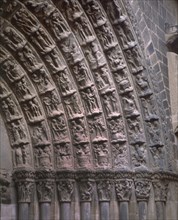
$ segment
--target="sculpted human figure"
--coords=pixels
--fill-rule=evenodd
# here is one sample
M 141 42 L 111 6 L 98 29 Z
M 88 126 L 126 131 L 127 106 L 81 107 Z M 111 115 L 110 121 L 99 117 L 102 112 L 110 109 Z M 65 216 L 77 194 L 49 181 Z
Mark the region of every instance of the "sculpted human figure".
M 140 115 L 136 107 L 134 100 L 134 96 L 131 92 L 129 93 L 122 98 L 123 103 L 124 107 L 124 112 L 125 110 L 126 117 L 136 117 Z
M 9 97 L 7 99 L 2 101 L 2 109 L 5 115 L 7 120 L 9 121 L 10 120 L 14 118 L 12 117 L 19 116 L 19 112 L 16 105 L 13 100 Z
M 50 121 L 52 122 L 51 125 L 54 137 L 54 140 L 64 140 L 62 139 L 66 138 L 66 126 L 65 121 L 63 117 L 57 117 L 59 118 L 54 118 Z
M 81 142 L 86 141 L 86 132 L 82 119 L 79 119 L 77 124 L 77 122 L 73 120 L 72 122 L 71 120 L 72 129 L 73 137 L 75 142 L 77 143 Z
M 22 98 L 24 98 L 31 97 L 32 95 L 32 94 L 30 90 L 30 88 L 25 77 L 24 77 L 19 81 L 17 82 L 16 87 L 17 94 Z

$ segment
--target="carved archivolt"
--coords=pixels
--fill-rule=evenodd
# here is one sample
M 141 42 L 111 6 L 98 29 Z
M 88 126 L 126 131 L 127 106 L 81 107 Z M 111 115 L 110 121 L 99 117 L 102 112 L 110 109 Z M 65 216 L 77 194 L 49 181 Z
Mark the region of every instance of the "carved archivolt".
M 6 123 L 11 143 L 14 165 L 14 169 L 21 167 L 32 167 L 36 170 L 99 170 L 103 169 L 126 170 L 167 170 L 164 142 L 157 108 L 148 76 L 148 70 L 136 36 L 127 13 L 121 1 L 112 0 L 106 1 L 86 0 L 51 1 L 45 0 L 29 0 L 21 1 L 14 0 L 12 1 L 1 1 L 1 7 L 0 60 L 2 73 L 1 75 L 0 92 L 1 112 Z M 58 191 L 61 201 L 69 200 L 72 193 L 72 182 L 58 182 L 58 186 L 64 187 L 64 192 Z M 53 182 L 38 181 L 37 190 L 41 201 L 50 200 L 49 196 L 44 198 L 40 196 L 43 190 L 47 189 L 51 192 L 53 188 Z M 124 200 L 129 198 L 129 193 L 124 193 L 132 185 L 129 181 L 123 182 L 116 182 L 116 189 L 124 188 L 122 195 L 118 194 L 118 199 Z M 109 200 L 109 191 L 110 183 L 98 183 L 100 200 Z M 81 183 L 83 189 L 88 188 L 88 195 L 92 192 L 92 183 L 86 181 Z M 91 194 L 86 198 L 85 194 L 81 191 L 81 200 L 90 200 Z M 25 185 L 30 196 L 31 183 Z M 101 195 L 104 187 L 108 189 L 108 193 Z M 20 183 L 17 189 L 23 188 L 24 183 Z

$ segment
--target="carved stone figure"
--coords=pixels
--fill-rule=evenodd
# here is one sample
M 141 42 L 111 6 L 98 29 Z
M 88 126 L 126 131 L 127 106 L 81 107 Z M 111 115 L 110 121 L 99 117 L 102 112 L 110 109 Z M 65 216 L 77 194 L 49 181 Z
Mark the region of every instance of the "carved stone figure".
M 47 112 L 48 115 L 51 116 L 55 115 L 56 114 L 60 114 L 61 112 L 59 108 L 60 103 L 60 99 L 57 95 L 56 91 L 54 90 L 52 91 L 51 91 L 47 93 L 46 94 L 43 99 L 43 102 L 46 108 Z
M 136 180 L 135 183 L 135 191 L 136 197 L 138 201 L 147 201 L 149 199 L 151 187 L 151 182 L 147 180 Z
M 99 27 L 105 24 L 106 23 L 106 19 L 104 14 L 97 1 L 93 0 L 95 1 L 92 1 L 91 3 L 87 5 L 87 9 L 86 11 L 91 20 L 95 27 Z
M 58 11 L 54 10 L 50 17 L 45 20 L 45 22 L 46 24 L 53 34 L 56 40 L 59 41 L 69 36 L 70 32 L 67 26 Z M 68 10 L 70 10 L 69 8 Z
M 59 87 L 61 90 L 63 96 L 65 96 L 75 93 L 76 90 L 75 90 L 70 78 L 69 79 L 69 75 L 67 70 L 66 67 L 63 71 L 56 75 L 56 79 Z
M 81 62 L 78 63 L 78 64 L 74 66 L 74 70 L 73 70 L 77 81 L 80 87 L 80 88 L 84 88 L 91 85 L 91 77 L 89 71 L 86 66 L 85 63 Z
M 125 68 L 127 66 L 124 63 L 121 53 L 119 49 L 120 48 L 115 47 L 115 49 L 114 50 L 110 50 L 107 52 L 108 58 L 112 71 L 117 71 Z
M 14 119 L 19 118 L 20 114 L 19 110 L 18 109 L 16 104 L 10 96 L 8 97 L 4 100 L 2 102 L 2 106 L 1 104 L 2 111 L 3 111 L 7 121 L 10 121 Z
M 43 55 L 50 52 L 50 51 L 54 49 L 55 45 L 47 33 L 41 26 L 34 34 L 34 37 L 31 37 L 31 41 L 36 45 L 40 53 Z
M 97 188 L 99 201 L 103 202 L 106 201 L 110 201 L 111 193 L 111 188 L 112 186 L 111 181 L 107 180 L 101 180 L 97 182 Z
M 39 60 L 34 52 L 31 48 L 30 45 L 26 44 L 23 48 L 24 49 L 19 50 L 17 53 L 17 54 L 19 58 L 22 63 L 23 67 L 28 71 L 33 72 L 41 68 L 43 65 Z
M 147 129 L 149 137 L 150 145 L 151 146 L 161 146 L 163 145 L 160 140 L 162 139 L 160 137 L 161 133 L 160 135 L 159 122 L 157 121 L 151 121 L 153 122 L 148 122 L 147 125 Z
M 25 8 L 21 7 L 14 15 L 12 19 L 12 22 L 15 23 L 15 24 L 19 29 L 25 33 L 25 34 L 30 35 L 35 32 L 38 28 L 39 25 L 35 18 L 29 13 L 28 12 Z
M 97 97 L 96 95 L 93 87 L 89 87 L 91 88 L 87 88 L 86 90 L 81 92 L 83 98 L 85 102 L 85 105 L 87 113 L 90 115 L 94 113 L 98 113 L 100 111 L 99 108 Z
M 36 161 L 37 167 L 44 168 L 50 168 L 52 167 L 52 163 L 51 148 L 48 146 L 44 146 L 36 148 L 35 157 L 36 155 Z
M 15 52 L 19 49 L 22 49 L 26 43 L 26 41 L 16 30 L 9 26 L 8 25 L 0 35 L 3 39 L 6 45 L 14 52 Z
M 90 180 L 83 180 L 85 181 L 80 181 L 79 184 L 80 188 L 79 186 L 79 191 L 80 201 L 83 202 L 87 202 L 91 201 L 93 192 L 93 182 Z
M 105 132 L 106 130 L 104 122 L 102 117 L 95 116 L 92 121 L 89 122 L 90 132 L 94 134 L 93 142 L 96 142 L 100 140 L 105 140 Z
M 134 77 L 136 77 L 136 80 L 137 86 L 140 91 L 140 97 L 146 97 L 151 95 L 152 93 L 152 92 L 149 85 L 148 81 L 145 75 L 143 74 L 138 74 Z
M 134 99 L 135 98 L 133 94 L 130 92 L 131 93 L 127 93 L 123 98 L 122 96 L 123 107 L 125 114 L 125 115 L 127 118 L 138 117 L 140 114 L 137 109 Z
M 86 130 L 83 119 L 78 119 L 76 120 L 72 120 L 71 123 L 72 134 L 74 143 L 77 143 L 86 142 L 87 138 L 86 134 Z
M 97 35 L 105 50 L 107 50 L 116 46 L 117 44 L 115 37 L 113 34 L 113 32 L 108 24 L 109 23 L 105 23 L 105 24 L 101 26 L 97 32 Z
M 128 152 L 127 145 L 118 143 L 117 143 L 115 144 L 114 144 L 112 149 L 113 153 L 113 160 L 114 168 L 123 169 L 128 169 L 129 162 L 128 159 Z
M 29 100 L 24 103 L 23 104 L 23 109 L 27 118 L 29 122 L 33 122 L 37 120 L 37 121 L 42 119 L 42 115 L 41 110 L 39 106 L 39 104 L 36 98 L 32 98 L 34 99 Z
M 153 164 L 152 164 L 154 169 L 157 170 L 162 170 L 163 168 L 164 163 L 164 159 L 163 159 L 164 157 L 163 146 L 152 146 L 151 145 L 150 150 L 153 160 Z
M 55 47 L 54 49 L 50 51 L 50 52 L 45 55 L 45 60 L 50 69 L 50 71 L 51 69 L 53 73 L 57 73 L 57 72 L 62 70 L 64 67 L 63 61 L 62 60 L 60 56 L 61 56 L 57 49 Z
M 61 116 L 51 119 L 51 127 L 53 134 L 54 141 L 59 141 L 57 142 L 63 141 L 65 140 L 67 136 L 67 132 L 66 123 L 63 116 Z
M 19 80 L 21 81 L 19 81 L 15 84 L 15 88 L 16 92 L 19 97 L 20 98 L 24 100 L 25 100 L 32 97 L 33 95 L 30 90 L 31 90 L 31 89 L 27 80 L 25 77 L 23 77 Z
M 5 72 L 6 76 L 10 82 L 13 82 L 20 79 L 24 74 L 23 69 L 22 71 L 22 67 L 21 69 L 20 66 L 16 64 L 16 62 L 12 59 L 8 59 L 8 60 L 4 62 L 2 66 L 2 70 Z
M 117 199 L 121 202 L 129 201 L 131 196 L 133 184 L 132 180 L 125 179 L 127 180 L 116 180 L 115 183 L 115 187 Z
M 126 140 L 125 134 L 123 121 L 119 118 L 114 119 L 110 120 L 109 119 L 108 124 L 110 129 L 111 139 L 113 143 L 118 142 L 125 142 Z
M 58 168 L 65 167 L 71 167 L 71 156 L 72 158 L 71 153 L 70 144 L 68 143 L 59 143 L 61 144 L 57 144 L 55 145 L 56 149 L 55 147 L 56 159 L 56 164 Z
M 128 79 L 124 79 L 118 83 L 119 87 L 119 93 L 122 95 L 126 94 L 133 91 L 133 89 L 131 85 L 130 84 L 129 80 Z
M 59 181 L 57 184 L 59 199 L 60 202 L 71 202 L 71 198 L 73 193 L 74 186 L 74 182 L 70 180 L 61 180 L 63 181 Z
M 117 103 L 117 100 L 115 91 L 112 92 L 108 94 L 105 94 L 103 97 L 103 101 L 104 107 L 106 111 L 107 116 L 110 118 L 115 116 L 115 117 L 120 115 Z
M 96 144 L 95 143 L 93 147 L 94 149 L 96 164 L 96 166 L 102 167 L 104 166 L 108 166 L 109 158 L 109 152 L 108 148 L 107 143 L 103 142 L 105 143 Z
M 142 130 L 140 122 L 138 118 L 136 119 L 129 119 L 127 120 L 129 129 L 130 141 L 130 143 L 134 145 L 135 144 L 139 144 L 139 143 L 141 144 L 145 142 L 145 139 L 143 134 L 143 130 Z
M 35 146 L 43 144 L 44 145 L 45 143 L 49 143 L 48 142 L 47 130 L 44 122 L 38 122 L 38 124 L 33 126 L 32 129 L 31 136 L 32 134 L 32 141 Z
M 87 20 L 83 15 L 82 17 L 81 15 L 80 20 L 76 20 L 74 23 L 74 31 L 76 34 L 76 35 L 80 41 L 81 44 L 83 45 L 87 43 L 92 42 L 95 38 L 90 28 L 89 29 L 89 24 Z
M 64 100 L 64 103 L 66 107 L 69 118 L 73 118 L 78 117 L 82 115 L 81 106 L 78 99 L 77 93 L 72 94 L 71 96 L 67 96 Z
M 37 184 L 37 191 L 39 202 L 51 202 L 53 194 L 54 187 L 54 183 L 51 181 L 38 181 Z
M 76 147 L 76 150 L 77 160 L 79 167 L 83 168 L 84 167 L 90 167 L 91 159 L 90 160 L 91 156 L 90 150 L 89 145 L 88 143 L 84 144 L 86 143 L 82 144 L 78 144 Z
M 29 203 L 31 202 L 31 198 L 33 191 L 34 187 L 34 183 L 33 182 L 25 181 L 20 181 L 18 182 L 17 182 L 18 198 L 18 202 L 21 203 Z
M 12 142 L 13 144 L 17 144 L 23 142 L 24 140 L 25 142 L 27 137 L 26 133 L 26 129 L 22 121 L 18 120 L 18 121 L 11 122 L 10 127 Z
M 39 69 L 33 73 L 32 72 L 31 78 L 32 80 L 36 85 L 40 93 L 45 93 L 47 91 L 52 89 L 53 87 L 48 74 L 44 68 L 43 67 Z
M 2 99 L 9 95 L 10 93 L 4 84 L 5 83 L 0 82 L 0 99 Z
M 147 163 L 146 159 L 147 160 L 146 156 L 147 152 L 145 146 L 146 145 L 141 145 L 137 144 L 135 145 L 134 146 L 132 156 L 132 160 L 135 167 L 136 168 L 142 169 L 146 169 L 146 161 Z
M 26 166 L 29 165 L 30 161 L 30 155 L 29 150 L 27 145 L 21 145 L 23 146 L 19 146 L 15 147 L 14 152 L 14 157 L 15 155 L 14 161 L 15 159 L 15 165 L 18 167 L 22 166 Z

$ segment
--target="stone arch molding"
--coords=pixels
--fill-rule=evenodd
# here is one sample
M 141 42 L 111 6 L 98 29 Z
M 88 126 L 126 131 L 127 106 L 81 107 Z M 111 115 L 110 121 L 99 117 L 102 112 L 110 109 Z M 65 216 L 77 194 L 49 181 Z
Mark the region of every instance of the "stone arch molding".
M 14 169 L 14 178 L 18 185 L 19 203 L 29 203 L 33 182 L 36 181 L 39 203 L 51 202 L 54 185 L 54 181 L 56 177 L 60 201 L 70 202 L 73 185 L 73 180 L 78 178 L 85 179 L 80 184 L 80 201 L 91 201 L 92 182 L 96 175 L 100 175 L 104 172 L 111 176 L 117 174 L 139 172 L 148 173 L 156 171 L 169 171 L 165 145 L 158 110 L 149 80 L 149 70 L 147 66 L 129 16 L 122 1 L 68 0 L 54 1 L 46 0 L 12 0 L 10 1 L 1 1 L 1 14 L 0 53 L 1 72 L 0 95 L 1 111 L 8 131 L 11 144 Z M 115 184 L 119 199 L 124 200 L 130 199 L 119 194 L 119 188 L 124 182 Z M 97 183 L 100 190 L 111 188 L 109 181 L 104 184 Z M 99 195 L 101 201 L 109 201 L 108 193 Z M 142 185 L 150 190 L 149 181 Z M 132 188 L 132 181 L 127 183 L 128 189 Z M 61 189 L 67 187 L 67 192 L 63 193 Z M 141 187 L 137 183 L 135 187 Z M 27 190 L 23 194 L 21 190 Z

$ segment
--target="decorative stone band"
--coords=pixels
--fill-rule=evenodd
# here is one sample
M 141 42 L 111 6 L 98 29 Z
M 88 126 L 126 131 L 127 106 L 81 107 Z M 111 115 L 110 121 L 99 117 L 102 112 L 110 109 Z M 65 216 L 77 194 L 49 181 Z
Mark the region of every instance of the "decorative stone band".
M 32 199 L 32 196 L 34 188 L 34 180 L 35 174 L 33 170 L 16 170 L 13 174 L 13 178 L 15 182 L 17 188 L 18 200 L 19 203 L 30 203 Z

